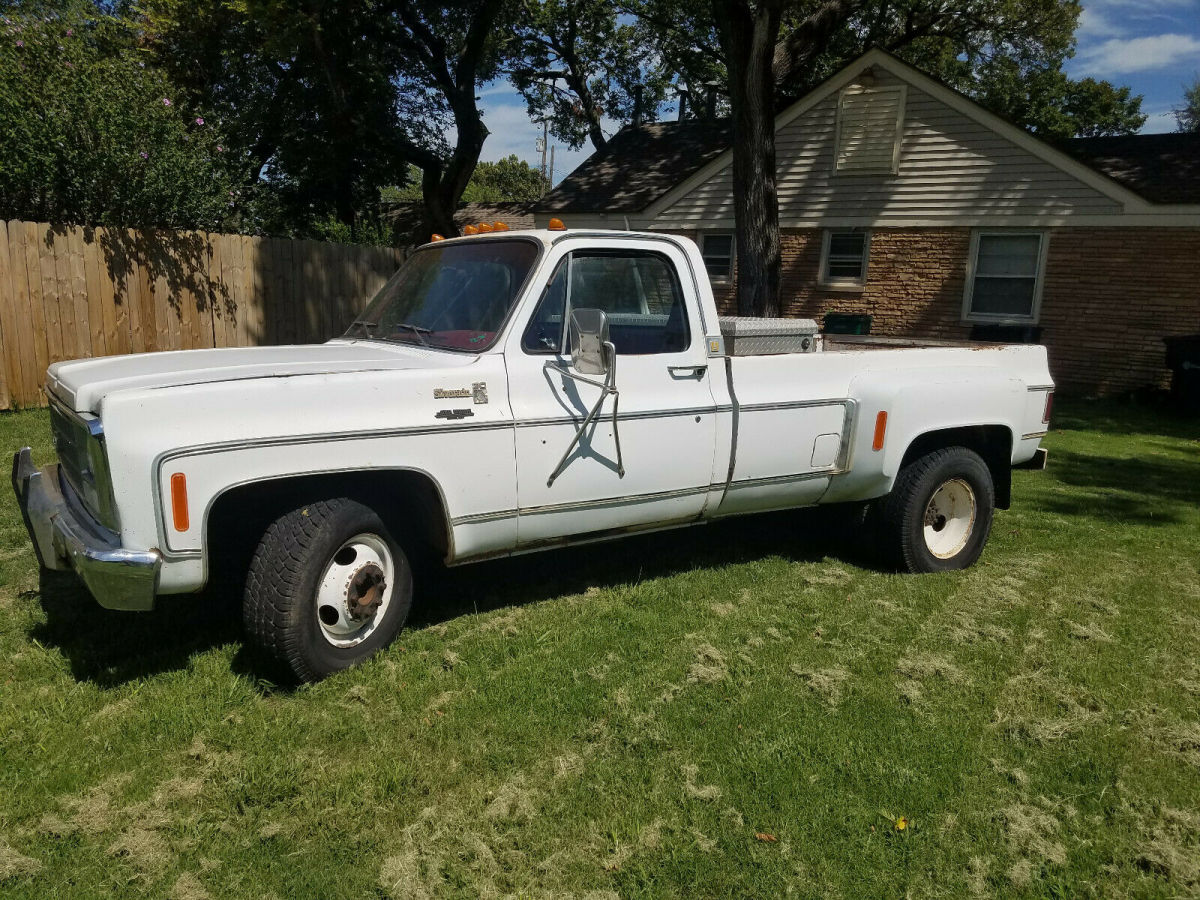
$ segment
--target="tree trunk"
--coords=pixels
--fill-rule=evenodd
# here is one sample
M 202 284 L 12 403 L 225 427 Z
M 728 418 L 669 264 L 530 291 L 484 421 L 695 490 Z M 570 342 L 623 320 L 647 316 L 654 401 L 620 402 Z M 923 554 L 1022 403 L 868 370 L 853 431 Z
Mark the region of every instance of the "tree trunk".
M 737 306 L 739 315 L 778 316 L 780 311 L 781 258 L 774 139 L 774 96 L 773 57 L 780 30 L 782 0 L 762 0 L 751 7 L 746 0 L 720 0 L 714 4 L 721 41 L 728 67 L 733 129 L 733 162 L 732 167 L 737 249 Z

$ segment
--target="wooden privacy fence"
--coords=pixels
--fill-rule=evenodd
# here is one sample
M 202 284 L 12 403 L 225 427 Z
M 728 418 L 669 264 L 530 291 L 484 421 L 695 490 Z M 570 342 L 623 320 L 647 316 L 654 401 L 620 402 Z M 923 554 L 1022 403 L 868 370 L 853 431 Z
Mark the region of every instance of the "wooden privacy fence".
M 0 409 L 45 405 L 45 371 L 49 364 L 60 360 L 139 352 L 322 341 L 341 333 L 401 262 L 406 252 L 400 249 L 198 232 L 140 231 L 0 220 Z

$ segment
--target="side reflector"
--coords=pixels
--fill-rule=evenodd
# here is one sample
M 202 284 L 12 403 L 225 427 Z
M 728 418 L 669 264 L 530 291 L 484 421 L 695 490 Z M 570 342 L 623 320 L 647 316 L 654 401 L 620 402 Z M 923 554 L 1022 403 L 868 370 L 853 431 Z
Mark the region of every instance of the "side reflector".
M 183 473 L 174 473 L 170 479 L 173 522 L 175 530 L 181 532 L 187 531 L 189 527 L 189 518 L 186 477 Z
M 479 229 L 473 225 L 466 225 L 463 229 L 463 234 L 467 236 L 471 236 L 479 234 Z
M 487 223 L 481 223 L 477 226 L 479 233 L 491 233 L 493 230 L 493 226 Z
M 497 221 L 492 224 L 492 230 L 498 232 L 509 231 L 509 226 L 501 221 Z
M 1054 395 L 1053 391 L 1046 392 L 1047 393 L 1043 416 L 1042 423 L 1048 425 L 1051 419 Z
M 875 451 L 880 451 L 884 446 L 888 416 L 886 411 L 880 411 L 877 415 L 873 437 L 872 448 Z
M 557 231 L 566 230 L 566 227 L 560 218 L 555 217 L 550 219 L 547 226 L 548 230 L 552 230 Z
M 437 242 L 445 240 L 444 236 L 434 232 L 431 236 L 431 242 Z

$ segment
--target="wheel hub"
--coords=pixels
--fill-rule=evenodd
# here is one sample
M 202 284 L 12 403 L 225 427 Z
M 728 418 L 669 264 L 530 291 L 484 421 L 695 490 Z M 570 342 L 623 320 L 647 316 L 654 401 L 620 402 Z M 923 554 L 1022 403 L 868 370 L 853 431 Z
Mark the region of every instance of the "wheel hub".
M 965 548 L 974 530 L 977 513 L 976 497 L 970 484 L 962 478 L 951 478 L 942 484 L 929 499 L 923 517 L 923 534 L 927 548 L 933 556 L 943 559 L 952 558 Z
M 350 538 L 333 554 L 318 585 L 315 600 L 316 619 L 322 636 L 335 647 L 350 647 L 368 638 L 386 617 L 393 591 L 396 567 L 394 556 L 386 540 L 377 534 L 361 533 Z
M 349 617 L 357 622 L 371 617 L 381 605 L 386 587 L 386 578 L 381 568 L 376 563 L 369 563 L 361 568 L 352 578 L 347 589 L 346 605 Z

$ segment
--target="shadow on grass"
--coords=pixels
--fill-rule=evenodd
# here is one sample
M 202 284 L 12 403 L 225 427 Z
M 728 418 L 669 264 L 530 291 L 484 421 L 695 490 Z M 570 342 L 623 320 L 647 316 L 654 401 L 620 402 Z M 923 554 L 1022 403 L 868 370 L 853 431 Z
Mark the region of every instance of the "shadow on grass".
M 871 564 L 866 554 L 852 552 L 864 542 L 855 541 L 849 515 L 837 508 L 766 514 L 714 524 L 626 538 L 622 540 L 481 563 L 448 570 L 437 567 L 421 576 L 409 626 L 421 628 L 465 614 L 542 601 L 595 586 L 607 587 L 666 577 L 697 568 L 717 567 L 776 556 L 798 561 L 815 561 L 831 555 L 856 564 Z M 31 629 L 31 637 L 64 653 L 75 679 L 107 687 L 187 667 L 192 656 L 219 646 L 242 642 L 239 595 L 233 590 L 163 597 L 154 611 L 146 613 L 115 612 L 100 608 L 71 573 L 43 572 L 40 592 L 47 620 Z M 291 686 L 286 671 L 244 643 L 234 656 L 232 670 L 252 678 L 263 692 L 288 691 Z
M 1149 435 L 1196 440 L 1200 439 L 1200 417 L 1179 410 L 1167 394 L 1161 393 L 1144 397 L 1121 400 L 1099 400 L 1063 399 L 1056 402 L 1051 424 L 1051 431 L 1078 431 L 1120 436 Z
M 1182 515 L 1200 505 L 1200 462 L 1171 459 L 1113 458 L 1057 450 L 1051 455 L 1050 478 L 1075 489 L 1068 494 L 1060 492 L 1039 493 L 1032 501 L 1032 507 L 1059 514 L 1154 525 L 1173 524 L 1182 521 Z

